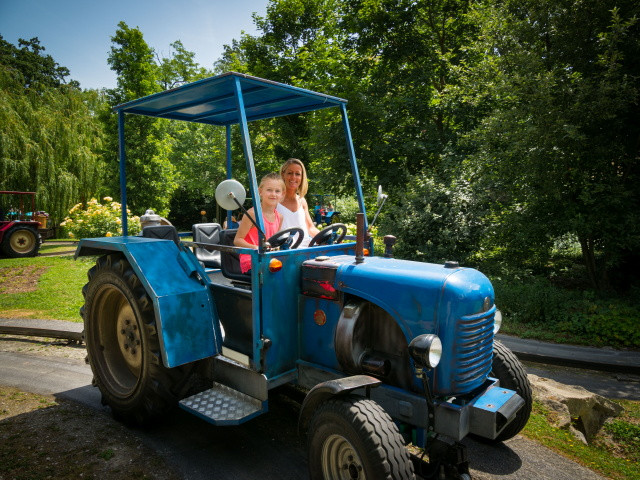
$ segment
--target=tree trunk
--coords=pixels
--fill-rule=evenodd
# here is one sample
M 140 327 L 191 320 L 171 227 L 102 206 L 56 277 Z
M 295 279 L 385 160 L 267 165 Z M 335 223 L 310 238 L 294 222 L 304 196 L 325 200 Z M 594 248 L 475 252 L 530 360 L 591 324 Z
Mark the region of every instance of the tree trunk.
M 578 234 L 578 238 L 580 243 L 584 263 L 586 267 L 589 280 L 595 290 L 599 290 L 600 286 L 598 280 L 594 249 L 594 239 Z

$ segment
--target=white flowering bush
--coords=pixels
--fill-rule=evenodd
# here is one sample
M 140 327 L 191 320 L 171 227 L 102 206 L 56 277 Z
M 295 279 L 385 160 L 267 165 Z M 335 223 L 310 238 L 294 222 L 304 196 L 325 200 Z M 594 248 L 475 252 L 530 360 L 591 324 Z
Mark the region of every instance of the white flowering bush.
M 112 197 L 103 197 L 104 204 L 99 203 L 94 197 L 84 206 L 81 202 L 70 209 L 69 214 L 60 225 L 68 237 L 73 238 L 109 237 L 122 235 L 121 204 L 113 201 Z M 138 216 L 131 216 L 129 210 L 127 210 L 128 220 L 128 235 L 135 235 L 141 231 L 140 220 Z

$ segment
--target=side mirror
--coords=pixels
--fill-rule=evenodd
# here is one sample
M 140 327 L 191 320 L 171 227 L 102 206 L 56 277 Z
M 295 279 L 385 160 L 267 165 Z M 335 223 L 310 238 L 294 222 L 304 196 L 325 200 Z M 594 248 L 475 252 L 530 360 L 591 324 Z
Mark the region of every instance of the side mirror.
M 388 195 L 383 193 L 382 190 L 382 186 L 380 185 L 378 186 L 377 199 L 377 206 L 378 206 L 385 202 L 383 201 L 387 199 Z
M 369 226 L 369 232 L 373 226 L 374 225 L 379 214 L 384 204 L 388 197 L 388 195 L 382 193 L 382 186 L 380 185 L 378 186 L 377 201 L 377 210 L 374 216 L 373 220 Z
M 246 192 L 241 183 L 233 179 L 223 180 L 217 187 L 215 194 L 216 201 L 220 207 L 226 210 L 235 210 L 241 207 L 246 198 Z

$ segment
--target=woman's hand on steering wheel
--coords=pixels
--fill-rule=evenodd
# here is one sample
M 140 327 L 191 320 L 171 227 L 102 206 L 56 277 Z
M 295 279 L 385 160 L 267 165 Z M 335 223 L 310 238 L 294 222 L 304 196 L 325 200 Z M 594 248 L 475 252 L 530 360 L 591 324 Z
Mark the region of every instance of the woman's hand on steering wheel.
M 267 241 L 273 248 L 279 247 L 289 242 L 288 249 L 294 249 L 298 247 L 302 241 L 304 237 L 304 231 L 297 227 L 292 227 L 278 232 L 269 238 Z M 291 245 L 291 238 L 297 234 L 295 241 Z
M 345 224 L 340 223 L 336 223 L 328 226 L 323 229 L 317 234 L 313 238 L 309 244 L 309 248 L 316 245 L 329 244 L 336 244 L 341 243 L 345 236 L 347 232 L 347 228 Z M 335 233 L 339 236 L 334 238 Z M 338 230 L 340 233 L 338 234 Z

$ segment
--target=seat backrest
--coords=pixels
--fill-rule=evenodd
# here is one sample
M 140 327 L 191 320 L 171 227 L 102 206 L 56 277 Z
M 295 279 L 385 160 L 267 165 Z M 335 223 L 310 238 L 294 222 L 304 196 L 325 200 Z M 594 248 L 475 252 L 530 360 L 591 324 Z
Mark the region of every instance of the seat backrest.
M 246 282 L 250 282 L 250 275 L 241 272 L 239 254 L 232 252 L 221 252 L 221 269 L 224 276 L 231 279 Z M 220 244 L 230 246 L 234 246 L 234 239 L 238 229 L 229 229 L 220 231 Z
M 199 223 L 192 226 L 193 242 L 212 244 L 220 244 L 220 236 L 221 228 L 218 223 Z M 195 253 L 196 257 L 205 267 L 214 268 L 220 268 L 221 264 L 221 256 L 219 251 L 209 251 L 200 247 L 195 247 Z
M 160 239 L 171 240 L 178 245 L 180 244 L 180 240 L 176 228 L 172 225 L 161 225 L 159 226 L 147 226 L 142 229 L 142 236 L 148 238 L 153 238 Z

